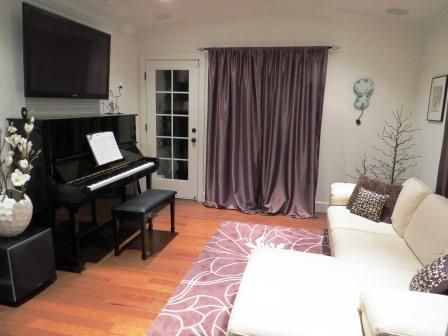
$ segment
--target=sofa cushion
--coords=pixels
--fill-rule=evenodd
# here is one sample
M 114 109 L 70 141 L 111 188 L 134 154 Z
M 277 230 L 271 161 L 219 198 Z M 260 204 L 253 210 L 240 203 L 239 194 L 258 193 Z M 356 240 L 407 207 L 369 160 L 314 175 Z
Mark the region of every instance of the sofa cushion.
M 360 186 L 358 194 L 352 206 L 351 211 L 354 214 L 358 215 L 376 222 L 380 222 L 381 214 L 385 204 L 389 197 L 388 195 L 384 195 L 373 192 L 366 189 Z
M 437 258 L 443 255 L 448 247 L 448 199 L 439 195 L 432 194 L 427 196 L 418 208 L 415 213 L 405 231 L 404 238 L 406 242 L 423 265 L 427 265 L 431 263 Z
M 391 223 L 391 216 L 394 209 L 395 204 L 398 197 L 402 188 L 402 185 L 390 185 L 382 182 L 378 180 L 371 179 L 365 176 L 361 176 L 358 181 L 355 187 L 347 205 L 347 208 L 351 209 L 356 198 L 359 192 L 359 188 L 362 187 L 368 190 L 381 194 L 390 196 L 386 203 L 383 210 L 381 217 L 381 221 L 388 223 Z
M 448 254 L 438 258 L 433 262 L 423 268 L 412 278 L 409 289 L 415 291 L 426 292 L 438 294 L 444 294 L 446 291 L 448 295 Z
M 371 290 L 361 294 L 361 310 L 363 318 L 363 326 L 366 331 L 366 335 L 384 336 L 386 335 L 407 336 L 411 335 L 416 336 L 445 336 L 447 331 L 448 323 L 448 297 L 444 296 L 431 294 L 405 291 L 381 290 Z
M 330 204 L 333 206 L 345 206 L 347 205 L 351 195 L 355 186 L 355 184 L 351 183 L 333 183 L 330 188 L 331 196 L 330 200 Z
M 399 195 L 393 212 L 391 217 L 393 226 L 396 232 L 402 237 L 403 237 L 406 228 L 415 212 L 423 200 L 431 193 L 431 189 L 425 184 L 417 178 L 411 178 L 404 182 L 402 190 Z
M 350 270 L 341 262 L 335 258 L 315 254 L 298 252 L 290 250 L 258 248 L 250 256 L 232 311 L 228 327 L 228 335 L 237 336 L 266 336 L 279 335 L 283 336 L 312 335 L 351 335 L 362 336 L 362 331 L 358 313 L 359 301 L 359 292 Z
M 337 259 L 343 261 L 352 266 L 358 277 L 361 284 L 362 288 L 394 288 L 407 290 L 411 279 L 422 266 L 421 264 L 403 240 L 397 235 L 384 235 L 376 233 L 368 233 L 354 230 L 336 229 L 332 233 L 333 252 Z
M 397 236 L 392 226 L 389 224 L 381 222 L 377 223 L 362 217 L 352 214 L 349 209 L 345 207 L 337 206 L 330 206 L 327 211 L 328 224 L 330 231 L 341 229 L 345 229 L 386 235 Z
M 370 265 L 366 263 L 358 262 L 351 262 L 350 266 L 356 275 L 361 290 L 378 289 L 408 290 L 410 281 L 415 274 L 415 270 L 394 267 L 386 265 L 385 267 L 377 264 Z

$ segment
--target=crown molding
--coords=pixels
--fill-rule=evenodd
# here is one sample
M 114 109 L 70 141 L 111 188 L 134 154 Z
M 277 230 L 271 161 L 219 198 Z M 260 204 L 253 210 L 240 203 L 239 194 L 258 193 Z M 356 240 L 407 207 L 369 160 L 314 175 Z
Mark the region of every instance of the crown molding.
M 135 28 L 124 23 L 117 25 L 117 22 L 112 19 L 100 14 L 98 11 L 93 10 L 93 8 L 87 8 L 77 5 L 75 1 L 65 0 L 28 0 L 19 2 L 25 2 L 37 6 L 54 13 L 68 18 L 79 23 L 90 26 L 96 29 L 102 30 L 106 30 L 111 33 L 123 35 L 129 38 L 129 36 L 134 34 Z
M 298 5 L 295 1 L 285 0 L 276 0 L 275 2 L 263 0 L 261 1 L 254 1 L 244 6 L 239 6 L 230 10 L 222 11 L 216 11 L 216 14 L 209 14 L 198 22 L 197 16 L 193 15 L 177 19 L 173 19 L 157 23 L 150 22 L 144 27 L 139 27 L 138 32 L 140 37 L 145 35 L 145 32 L 149 29 L 161 30 L 162 29 L 170 29 L 170 25 L 177 29 L 181 24 L 192 25 L 197 25 L 215 23 L 225 23 L 235 19 L 239 19 L 256 15 L 270 15 L 285 16 L 301 18 L 308 18 L 324 19 L 339 23 L 359 25 L 360 24 L 368 24 L 385 30 L 392 28 L 412 29 L 421 31 L 423 28 L 423 23 L 418 20 L 411 20 L 407 18 L 402 18 L 374 16 L 339 11 L 328 9 L 324 10 Z

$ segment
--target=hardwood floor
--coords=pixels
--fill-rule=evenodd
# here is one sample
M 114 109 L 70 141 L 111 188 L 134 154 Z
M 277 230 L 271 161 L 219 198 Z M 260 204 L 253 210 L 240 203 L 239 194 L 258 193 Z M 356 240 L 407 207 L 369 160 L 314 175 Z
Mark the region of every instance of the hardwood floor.
M 0 307 L 0 336 L 11 335 L 17 336 L 28 335 L 36 336 L 55 335 L 97 336 L 108 335 L 143 335 L 173 292 L 195 259 L 221 222 L 227 220 L 251 223 L 268 224 L 305 228 L 320 233 L 326 228 L 326 216 L 321 214 L 318 219 L 299 220 L 283 216 L 246 215 L 237 211 L 210 209 L 197 202 L 178 200 L 176 204 L 176 230 L 180 233 L 163 251 L 145 261 L 141 260 L 139 251 L 126 249 L 120 257 L 108 256 L 98 264 L 88 264 L 86 270 L 81 274 L 58 272 L 58 280 L 44 291 L 18 308 Z M 155 229 L 169 230 L 169 211 L 167 207 L 154 222 Z

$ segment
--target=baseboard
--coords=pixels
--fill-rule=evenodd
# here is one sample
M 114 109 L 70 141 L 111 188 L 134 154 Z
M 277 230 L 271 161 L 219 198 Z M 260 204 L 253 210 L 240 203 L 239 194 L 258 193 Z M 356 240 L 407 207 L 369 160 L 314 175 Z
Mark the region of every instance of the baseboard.
M 321 213 L 326 213 L 329 206 L 329 202 L 317 201 L 315 203 L 315 208 L 316 212 Z M 200 199 L 196 200 L 199 202 L 203 202 L 204 201 Z
M 322 213 L 326 213 L 328 208 L 329 204 L 328 202 L 317 201 L 316 200 L 315 205 L 316 212 Z

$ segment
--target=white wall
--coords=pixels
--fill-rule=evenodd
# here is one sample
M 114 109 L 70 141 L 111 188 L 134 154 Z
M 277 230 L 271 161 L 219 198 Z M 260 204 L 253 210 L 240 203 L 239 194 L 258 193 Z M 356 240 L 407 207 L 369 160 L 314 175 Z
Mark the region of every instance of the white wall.
M 324 209 L 329 196 L 329 187 L 332 182 L 347 180 L 346 173 L 351 173 L 361 154 L 375 143 L 377 131 L 381 129 L 385 119 L 390 117 L 393 110 L 404 104 L 407 109 L 414 111 L 421 46 L 421 35 L 418 27 L 381 21 L 374 21 L 362 18 L 326 17 L 305 16 L 296 14 L 278 13 L 259 13 L 253 15 L 229 20 L 202 24 L 189 23 L 162 25 L 145 32 L 140 39 L 140 50 L 144 54 L 157 52 L 174 55 L 181 52 L 190 53 L 201 47 L 226 46 L 249 46 L 338 45 L 343 48 L 329 57 L 328 72 L 322 131 L 319 180 L 317 194 L 318 209 Z M 376 82 L 376 90 L 371 101 L 371 107 L 367 110 L 361 128 L 355 125 L 356 113 L 353 107 L 354 95 L 352 90 L 355 80 L 368 76 Z
M 0 88 L 2 100 L 0 106 L 0 117 L 2 121 L 1 127 L 7 116 L 18 116 L 21 106 L 26 105 L 34 110 L 35 115 L 51 113 L 55 114 L 72 112 L 77 113 L 89 112 L 94 113 L 99 112 L 99 101 L 93 100 L 47 99 L 25 99 L 23 85 L 22 36 L 21 0 L 1 0 L 0 5 Z M 105 21 L 86 14 L 80 10 L 73 9 L 73 2 L 65 0 L 30 0 L 31 3 L 69 18 L 112 34 L 110 80 L 111 89 L 116 89 L 118 83 L 123 82 L 125 86 L 122 97 L 119 102 L 121 111 L 127 113 L 138 113 L 139 107 L 138 74 L 138 50 L 135 38 L 124 34 L 116 29 Z
M 2 0 L 0 3 L 0 98 L 0 128 L 4 128 L 6 124 L 6 117 L 15 115 L 18 116 L 20 112 L 20 108 L 25 104 L 23 93 L 23 72 L 22 57 L 21 14 L 17 0 Z
M 393 110 L 404 104 L 405 108 L 415 113 L 420 127 L 424 128 L 418 149 L 425 156 L 418 170 L 421 177 L 434 186 L 443 131 L 443 124 L 430 124 L 425 121 L 429 84 L 431 76 L 448 71 L 445 56 L 448 50 L 444 39 L 448 31 L 448 25 L 441 20 L 426 32 L 424 46 L 421 27 L 357 17 L 317 16 L 286 13 L 258 13 L 248 16 L 201 24 L 191 23 L 166 24 L 151 28 L 139 37 L 139 46 L 133 37 L 124 34 L 112 24 L 91 16 L 73 7 L 73 3 L 68 0 L 31 0 L 38 5 L 112 34 L 111 79 L 111 88 L 115 88 L 119 82 L 124 82 L 125 88 L 120 102 L 121 112 L 132 113 L 139 111 L 138 71 L 138 54 L 159 53 L 168 54 L 191 53 L 200 47 L 227 46 L 339 45 L 343 49 L 330 56 L 329 62 L 322 131 L 320 168 L 317 198 L 318 205 L 327 202 L 329 185 L 335 181 L 349 180 L 346 176 L 358 162 L 359 156 L 376 142 L 376 132 L 380 130 L 385 119 L 390 117 Z M 1 0 L 0 7 L 0 88 L 3 97 L 0 106 L 0 118 L 16 115 L 25 102 L 23 95 L 22 44 L 21 33 L 21 0 Z M 376 90 L 371 101 L 371 107 L 367 110 L 361 127 L 357 127 L 354 122 L 357 116 L 353 106 L 354 95 L 352 89 L 354 81 L 363 77 L 369 77 L 376 82 Z M 40 106 L 56 106 L 54 101 L 49 104 L 45 102 Z M 420 64 L 422 50 L 424 50 L 422 72 Z M 62 106 L 69 110 L 71 105 L 62 101 Z
M 448 15 L 439 18 L 426 27 L 424 39 L 422 65 L 422 69 L 419 82 L 418 96 L 418 100 L 415 119 L 415 125 L 422 130 L 418 138 L 418 152 L 422 157 L 416 171 L 419 177 L 435 189 L 436 184 L 445 124 L 447 117 L 447 110 L 443 122 L 430 122 L 426 120 L 430 91 L 431 79 L 435 76 L 443 74 L 448 74 L 448 45 L 446 42 L 448 34 Z

